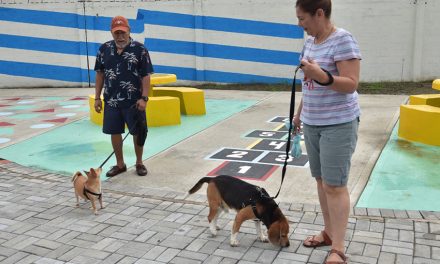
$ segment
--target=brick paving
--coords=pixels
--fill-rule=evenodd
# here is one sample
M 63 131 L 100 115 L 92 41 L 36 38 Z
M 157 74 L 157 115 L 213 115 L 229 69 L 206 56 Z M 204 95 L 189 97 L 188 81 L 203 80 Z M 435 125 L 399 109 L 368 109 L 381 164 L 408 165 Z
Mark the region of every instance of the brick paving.
M 84 203 L 76 209 L 72 185 L 68 177 L 21 166 L 15 163 L 0 160 L 0 263 L 33 263 L 42 264 L 75 263 L 137 263 L 141 264 L 162 263 L 223 263 L 238 263 L 242 264 L 259 263 L 291 264 L 300 263 L 322 263 L 329 248 L 310 249 L 302 246 L 302 241 L 307 235 L 316 233 L 324 227 L 318 205 L 281 203 L 280 207 L 291 223 L 290 247 L 282 249 L 256 241 L 253 222 L 245 223 L 239 236 L 240 247 L 229 247 L 230 229 L 234 214 L 223 215 L 218 222 L 222 228 L 216 237 L 211 237 L 208 229 L 206 196 L 202 194 L 191 195 L 162 189 L 142 188 L 133 189 L 107 181 L 103 183 L 104 208 L 96 217 L 88 208 L 90 204 Z M 440 263 L 440 212 L 404 211 L 363 208 L 353 208 L 347 234 L 347 252 L 351 263 L 398 263 Z

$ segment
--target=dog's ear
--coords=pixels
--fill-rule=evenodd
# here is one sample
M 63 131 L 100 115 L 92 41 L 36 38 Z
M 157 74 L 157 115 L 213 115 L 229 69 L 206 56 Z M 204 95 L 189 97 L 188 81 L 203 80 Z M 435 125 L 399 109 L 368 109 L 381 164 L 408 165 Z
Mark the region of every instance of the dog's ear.
M 94 168 L 90 168 L 90 174 L 94 176 L 97 176 L 97 173 Z
M 270 242 L 275 245 L 280 245 L 280 224 L 278 220 L 270 225 L 270 227 L 267 232 L 268 233 L 268 237 Z

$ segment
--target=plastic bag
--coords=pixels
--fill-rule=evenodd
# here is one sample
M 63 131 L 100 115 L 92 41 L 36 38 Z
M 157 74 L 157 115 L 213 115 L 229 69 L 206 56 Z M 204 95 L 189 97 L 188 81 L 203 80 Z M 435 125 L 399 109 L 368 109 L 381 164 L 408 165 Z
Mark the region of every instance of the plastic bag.
M 290 157 L 291 156 L 295 158 L 300 158 L 302 154 L 302 150 L 300 142 L 301 140 L 301 136 L 297 133 L 294 130 L 293 138 L 291 141 Z M 287 120 L 285 123 L 286 128 L 289 129 L 290 125 L 290 124 Z
M 292 157 L 296 158 L 300 158 L 302 154 L 301 143 L 300 145 L 301 137 L 299 134 L 295 134 L 292 141 L 291 153 L 290 153 Z

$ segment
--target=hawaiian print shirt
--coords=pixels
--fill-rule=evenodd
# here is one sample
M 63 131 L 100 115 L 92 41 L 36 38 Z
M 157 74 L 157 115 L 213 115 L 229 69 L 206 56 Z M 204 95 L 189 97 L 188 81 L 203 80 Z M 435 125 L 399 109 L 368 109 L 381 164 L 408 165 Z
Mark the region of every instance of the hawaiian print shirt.
M 126 108 L 135 104 L 137 100 L 141 98 L 142 92 L 142 84 L 141 79 L 149 74 L 153 73 L 153 67 L 147 50 L 144 45 L 131 39 L 130 42 L 120 54 L 117 53 L 117 48 L 114 41 L 109 41 L 101 45 L 96 57 L 95 67 L 95 71 L 100 71 L 104 73 L 104 100 L 107 106 Z

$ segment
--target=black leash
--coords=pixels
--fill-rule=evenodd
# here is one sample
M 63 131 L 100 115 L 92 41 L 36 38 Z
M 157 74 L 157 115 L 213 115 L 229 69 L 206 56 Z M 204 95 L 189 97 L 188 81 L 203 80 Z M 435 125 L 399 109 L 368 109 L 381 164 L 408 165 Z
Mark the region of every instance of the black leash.
M 295 99 L 295 93 L 296 75 L 298 71 L 302 65 L 300 65 L 295 69 L 294 73 L 294 77 L 291 92 L 290 108 L 289 113 L 289 121 L 288 136 L 286 146 L 286 155 L 284 163 L 282 170 L 282 176 L 280 185 L 279 189 L 277 193 L 273 198 L 272 196 L 273 199 L 277 198 L 281 190 L 282 185 L 285 177 L 287 167 L 287 163 L 288 163 L 291 144 L 291 135 L 293 127 L 292 123 L 293 115 L 294 117 Z
M 108 160 L 112 157 L 115 152 L 113 151 L 105 160 L 99 167 L 100 168 L 102 168 Z M 123 139 L 122 142 L 124 142 L 124 141 L 128 136 L 130 133 L 130 132 L 129 130 Z
M 105 160 L 99 167 L 100 168 L 102 168 L 108 160 L 112 157 L 115 152 L 113 151 Z M 130 133 L 130 129 L 129 129 L 127 133 L 123 139 L 122 142 L 124 142 L 126 138 L 127 138 Z M 135 128 L 139 120 L 137 119 L 136 121 L 131 128 L 132 128 L 131 130 L 133 130 L 134 126 Z M 130 107 L 136 107 L 136 104 L 135 104 Z

